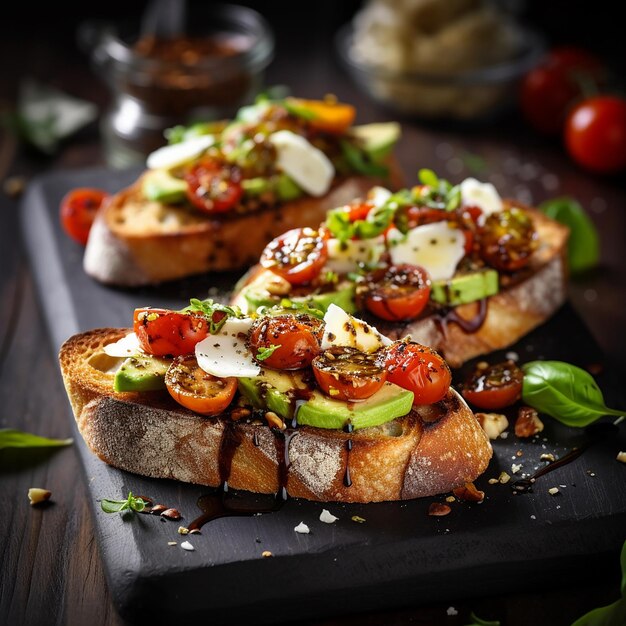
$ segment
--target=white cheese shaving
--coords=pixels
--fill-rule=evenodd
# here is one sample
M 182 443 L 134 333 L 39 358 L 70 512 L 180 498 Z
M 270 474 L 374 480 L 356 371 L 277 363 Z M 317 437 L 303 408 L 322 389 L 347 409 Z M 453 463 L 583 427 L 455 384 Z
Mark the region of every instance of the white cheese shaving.
M 461 198 L 463 206 L 475 206 L 481 209 L 483 213 L 480 220 L 484 222 L 484 217 L 496 212 L 501 211 L 503 207 L 502 200 L 494 185 L 490 183 L 482 183 L 474 178 L 467 178 L 460 184 Z
M 186 541 L 185 541 L 180 544 L 180 546 L 181 548 L 188 551 L 194 551 L 195 549 L 193 545 L 190 542 Z
M 329 524 L 331 524 L 338 520 L 338 517 L 337 517 L 330 513 L 327 509 L 323 509 L 320 515 L 319 519 L 323 522 Z
M 143 351 L 140 346 L 138 339 L 135 333 L 131 332 L 116 342 L 107 345 L 103 347 L 103 351 L 109 356 L 114 357 L 123 358 L 143 353 Z
M 300 522 L 294 529 L 295 532 L 302 534 L 309 534 L 310 530 L 308 526 L 302 522 Z
M 252 324 L 252 318 L 235 318 L 229 317 L 217 334 L 210 335 L 196 345 L 195 350 L 196 359 L 200 368 L 216 377 L 256 377 L 260 372 L 262 368 L 254 361 L 253 356 L 247 345 L 247 336 Z
M 331 238 L 327 240 L 328 259 L 325 265 L 325 269 L 340 274 L 345 274 L 357 270 L 360 264 L 376 264 L 386 249 L 383 236 L 377 238 L 358 240 L 348 240 L 342 243 L 339 239 Z
M 210 147 L 215 143 L 215 137 L 211 135 L 201 135 L 187 140 L 183 142 L 164 146 L 156 150 L 148 155 L 146 163 L 149 169 L 170 169 L 182 165 L 198 156 Z
M 325 328 L 321 346 L 323 350 L 327 349 L 332 346 L 338 346 L 353 347 L 364 352 L 373 352 L 385 345 L 389 345 L 394 342 L 382 334 L 374 327 L 354 317 L 331 302 L 324 317 Z

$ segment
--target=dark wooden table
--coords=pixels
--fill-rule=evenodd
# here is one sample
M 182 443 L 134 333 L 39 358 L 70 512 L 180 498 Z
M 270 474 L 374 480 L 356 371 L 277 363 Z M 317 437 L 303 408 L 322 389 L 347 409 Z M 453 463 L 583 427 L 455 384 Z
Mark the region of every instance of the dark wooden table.
M 108 626 L 123 624 L 112 605 L 96 542 L 78 455 L 71 447 L 55 451 L 0 451 L 0 624 L 84 624 Z M 569 297 L 607 356 L 604 365 L 626 373 L 626 264 L 623 256 L 626 242 L 626 188 L 623 178 L 599 178 L 579 170 L 564 154 L 560 145 L 537 137 L 513 113 L 492 125 L 461 130 L 404 119 L 399 156 L 409 182 L 413 182 L 418 167 L 430 167 L 454 181 L 471 174 L 493 180 L 503 192 L 536 202 L 559 195 L 573 195 L 589 212 L 602 237 L 601 268 L 572 283 Z M 19 199 L 3 193 L 0 204 L 0 425 L 56 437 L 68 436 L 71 417 L 55 357 L 45 329 L 26 254 L 20 240 L 18 224 Z M 595 584 L 577 588 L 537 589 L 534 593 L 516 594 L 516 580 L 512 579 L 508 596 L 493 597 L 486 588 L 483 597 L 428 606 L 411 606 L 410 598 L 398 598 L 398 609 L 378 615 L 356 615 L 314 623 L 319 625 L 466 624 L 470 609 L 480 616 L 500 619 L 504 625 L 541 624 L 566 625 L 591 608 L 612 602 L 618 595 L 617 567 Z M 5 64 L 0 94 L 5 107 L 13 105 L 19 80 L 28 74 L 51 83 L 76 96 L 96 102 L 102 109 L 108 101 L 108 92 L 70 41 L 40 28 L 25 41 L 21 36 L 5 37 L 0 43 L 0 58 Z M 360 94 L 340 69 L 333 54 L 327 26 L 314 20 L 308 33 L 283 32 L 278 40 L 277 57 L 270 69 L 267 83 L 289 85 L 297 95 L 316 97 L 328 92 L 357 105 L 359 123 L 395 117 Z M 66 142 L 53 157 L 43 157 L 26 148 L 5 130 L 0 136 L 0 181 L 17 176 L 27 180 L 45 171 L 104 164 L 97 125 L 93 125 Z M 43 508 L 31 508 L 26 497 L 29 487 L 44 487 L 53 491 L 53 503 Z M 472 166 L 484 160 L 485 170 L 475 171 Z M 298 624 L 314 626 L 302 615 Z M 460 614 L 448 615 L 450 605 Z

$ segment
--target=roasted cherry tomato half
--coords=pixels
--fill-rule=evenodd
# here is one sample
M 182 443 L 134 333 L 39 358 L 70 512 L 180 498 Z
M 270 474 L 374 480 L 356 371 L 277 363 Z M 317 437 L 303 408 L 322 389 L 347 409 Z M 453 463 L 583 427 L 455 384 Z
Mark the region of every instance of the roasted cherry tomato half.
M 388 371 L 387 380 L 414 393 L 414 405 L 432 404 L 442 399 L 446 394 L 451 384 L 451 373 L 447 364 L 441 356 L 430 348 L 414 342 L 406 341 L 397 341 L 386 349 L 385 364 Z
M 237 378 L 233 377 L 221 378 L 216 377 L 206 372 L 199 367 L 194 355 L 180 356 L 170 365 L 165 376 L 165 383 L 168 391 L 174 400 L 183 406 L 197 413 L 204 415 L 216 415 L 221 413 L 229 406 L 235 395 L 237 388 Z
M 220 213 L 232 209 L 240 200 L 243 194 L 243 189 L 239 181 L 239 175 L 236 168 L 227 167 L 214 159 L 207 157 L 192 165 L 185 175 L 185 179 L 187 183 L 187 195 L 192 204 L 202 211 L 210 213 Z
M 60 217 L 61 223 L 65 231 L 69 236 L 82 245 L 86 245 L 91 228 L 97 212 L 102 205 L 110 196 L 106 191 L 95 188 L 77 188 L 68 192 L 63 198 L 60 205 Z
M 517 207 L 490 214 L 479 232 L 479 238 L 480 254 L 486 263 L 498 270 L 511 272 L 519 270 L 527 265 L 532 254 L 537 248 L 537 235 L 531 220 L 525 212 Z
M 567 119 L 565 127 L 565 144 L 569 154 L 579 165 L 588 170 L 603 174 L 616 173 L 626 169 L 626 99 L 621 97 L 605 95 L 590 98 L 582 101 L 573 108 Z
M 193 354 L 197 343 L 207 337 L 209 330 L 209 325 L 206 317 L 199 313 L 186 313 L 150 307 L 134 309 L 133 327 L 141 347 L 146 353 L 158 356 L 176 356 Z
M 427 272 L 421 267 L 408 264 L 400 264 L 366 274 L 363 281 L 357 285 L 357 298 L 360 308 L 364 308 L 381 319 L 392 321 L 409 321 L 417 318 L 423 310 L 428 302 L 431 289 L 431 283 Z
M 479 364 L 461 388 L 462 395 L 469 403 L 478 408 L 490 410 L 501 409 L 511 405 L 521 397 L 523 380 L 523 371 L 512 361 L 508 360 L 491 366 L 485 363 Z
M 308 367 L 321 350 L 320 346 L 323 330 L 323 322 L 315 317 L 305 314 L 297 315 L 281 315 L 261 318 L 255 321 L 250 331 L 248 342 L 249 347 L 256 360 L 265 367 L 283 370 L 294 370 Z
M 370 397 L 382 387 L 387 377 L 387 371 L 377 353 L 366 353 L 354 348 L 349 347 L 333 346 L 323 352 L 314 359 L 312 363 L 313 372 L 316 380 L 323 392 L 332 398 L 345 401 L 361 400 Z
M 328 257 L 327 242 L 327 237 L 319 231 L 306 227 L 290 230 L 270 242 L 263 251 L 260 262 L 262 266 L 281 276 L 293 285 L 309 283 L 318 276 Z
M 372 209 L 374 205 L 370 203 L 356 203 L 356 202 L 347 206 L 348 215 L 350 222 L 354 222 L 360 220 L 365 220 L 367 216 Z
M 312 128 L 329 133 L 340 134 L 344 133 L 352 124 L 355 118 L 356 110 L 353 105 L 342 103 L 332 100 L 310 100 L 295 98 L 287 98 L 286 102 L 307 113 L 307 122 Z

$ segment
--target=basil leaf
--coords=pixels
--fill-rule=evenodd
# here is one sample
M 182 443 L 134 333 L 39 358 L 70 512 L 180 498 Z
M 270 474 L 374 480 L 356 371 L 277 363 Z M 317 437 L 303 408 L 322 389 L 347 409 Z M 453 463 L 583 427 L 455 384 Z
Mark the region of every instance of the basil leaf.
M 571 626 L 623 626 L 626 622 L 626 541 L 622 548 L 620 561 L 622 573 L 621 592 L 621 598 L 610 605 L 597 608 L 584 615 L 575 621 Z
M 367 159 L 366 154 L 346 140 L 342 140 L 340 143 L 343 155 L 352 169 L 357 172 L 368 176 L 385 178 L 389 173 L 388 168 L 378 163 L 372 162 Z
M 593 268 L 598 264 L 600 254 L 599 236 L 593 223 L 580 204 L 572 198 L 563 197 L 550 200 L 541 204 L 539 208 L 547 216 L 567 226 L 570 230 L 568 245 L 568 260 L 570 271 L 574 274 Z
M 21 448 L 44 447 L 59 447 L 69 445 L 73 443 L 73 439 L 60 439 L 48 438 L 13 429 L 0 429 L 0 449 L 7 448 Z
M 625 412 L 606 407 L 602 392 L 593 378 L 588 372 L 571 364 L 559 361 L 532 361 L 521 366 L 524 373 L 522 396 L 523 401 L 540 412 L 548 414 L 566 425 L 574 427 L 585 427 L 605 415 L 621 416 Z
M 439 179 L 433 170 L 425 168 L 421 168 L 418 173 L 418 179 L 423 185 L 427 185 L 433 189 L 439 189 Z
M 202 313 L 206 316 L 209 323 L 209 330 L 210 334 L 217 334 L 225 323 L 229 316 L 239 318 L 243 317 L 240 307 L 234 306 L 228 306 L 214 301 L 210 298 L 203 300 L 192 298 L 190 301 L 190 305 L 182 310 L 184 312 L 198 312 Z M 216 312 L 224 313 L 216 322 L 213 317 Z
M 130 509 L 137 512 L 141 512 L 145 509 L 146 503 L 142 498 L 132 496 L 132 492 L 129 496 L 128 503 Z
M 107 513 L 114 513 L 123 511 L 128 509 L 129 505 L 128 500 L 116 500 L 102 499 L 100 502 L 102 510 Z
M 276 345 L 272 344 L 268 347 L 260 347 L 257 352 L 256 359 L 261 361 L 266 359 L 270 357 L 274 352 L 276 350 L 282 346 L 280 344 Z
M 354 226 L 349 217 L 349 212 L 341 208 L 336 208 L 328 212 L 325 224 L 331 234 L 341 242 L 344 242 L 350 239 L 354 233 Z

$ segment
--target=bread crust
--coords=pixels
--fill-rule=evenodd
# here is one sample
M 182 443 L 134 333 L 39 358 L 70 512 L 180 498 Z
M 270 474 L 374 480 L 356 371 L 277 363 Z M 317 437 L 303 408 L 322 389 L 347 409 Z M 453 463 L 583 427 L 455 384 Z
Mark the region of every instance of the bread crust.
M 338 177 L 326 195 L 319 198 L 308 196 L 270 208 L 234 216 L 213 217 L 182 207 L 144 200 L 141 192 L 142 176 L 135 183 L 113 195 L 99 212 L 93 225 L 83 259 L 84 270 L 91 277 L 103 283 L 128 287 L 160 283 L 210 271 L 226 271 L 244 268 L 256 262 L 266 244 L 275 237 L 292 228 L 307 226 L 315 227 L 325 219 L 326 212 L 365 194 L 374 184 L 385 184 L 394 189 L 402 186 L 404 177 L 396 160 L 392 158 L 388 161 L 390 172 L 388 181 L 378 181 L 362 176 Z
M 72 337 L 61 347 L 59 359 L 64 382 L 80 433 L 92 451 L 108 464 L 130 472 L 155 478 L 166 478 L 215 487 L 221 485 L 220 456 L 225 436 L 234 435 L 242 440 L 234 452 L 228 479 L 229 487 L 260 493 L 276 493 L 281 486 L 281 469 L 287 469 L 287 491 L 291 496 L 321 501 L 366 502 L 410 499 L 443 493 L 473 480 L 485 471 L 492 454 L 491 444 L 473 414 L 459 395 L 453 390 L 437 405 L 415 408 L 409 415 L 380 426 L 350 433 L 302 426 L 294 430 L 289 440 L 285 458 L 284 437 L 263 424 L 236 422 L 226 417 L 202 417 L 178 405 L 165 392 L 117 393 L 112 390 L 114 360 L 102 353 L 102 347 L 123 337 L 130 329 L 95 329 Z M 351 481 L 350 487 L 345 482 L 347 467 Z M 352 442 L 351 451 L 345 445 L 349 438 Z
M 485 321 L 476 332 L 467 332 L 455 323 L 442 324 L 438 315 L 429 315 L 407 323 L 386 321 L 363 314 L 364 319 L 376 326 L 379 331 L 392 339 L 399 339 L 410 335 L 413 340 L 431 347 L 440 353 L 451 367 L 459 367 L 465 362 L 477 356 L 510 346 L 551 317 L 566 300 L 568 273 L 566 259 L 566 248 L 569 231 L 566 227 L 547 217 L 535 208 L 522 206 L 530 217 L 538 234 L 540 246 L 534 253 L 524 277 L 515 284 L 502 288 L 500 292 L 487 299 L 487 311 Z M 454 307 L 454 312 L 462 318 L 470 319 L 475 316 L 479 306 L 476 302 Z M 245 304 L 241 293 L 234 293 L 232 304 Z M 248 274 L 250 280 L 258 276 L 259 269 L 256 265 Z M 521 206 L 517 201 L 505 200 L 505 205 Z

